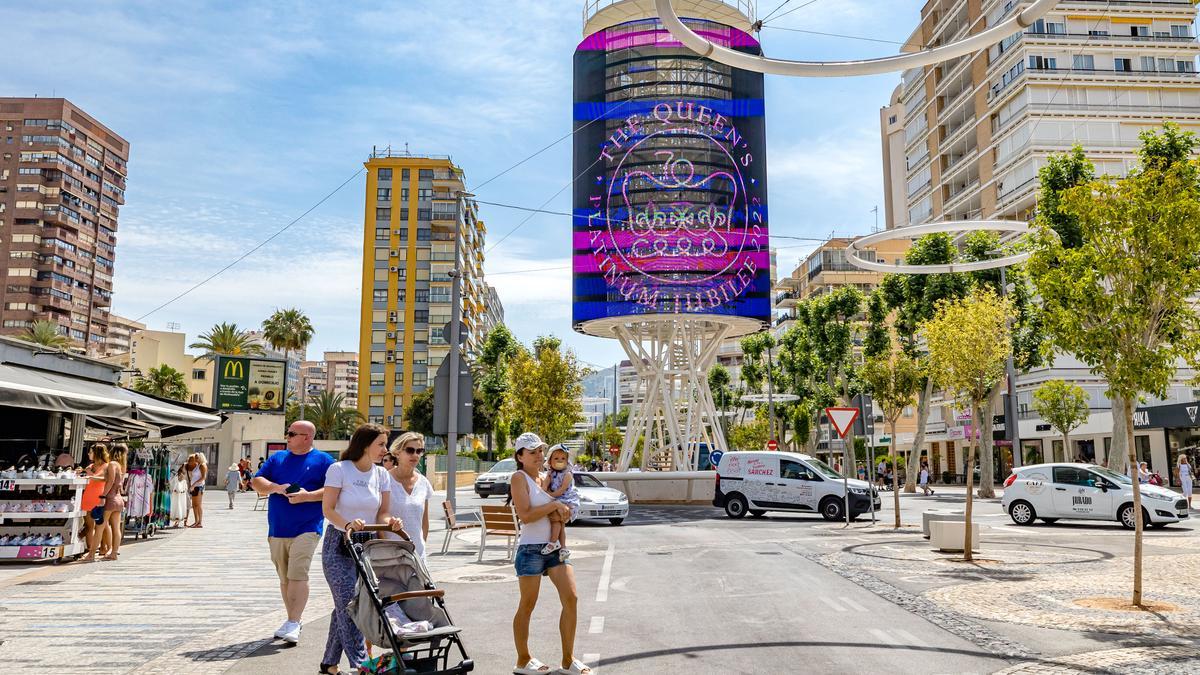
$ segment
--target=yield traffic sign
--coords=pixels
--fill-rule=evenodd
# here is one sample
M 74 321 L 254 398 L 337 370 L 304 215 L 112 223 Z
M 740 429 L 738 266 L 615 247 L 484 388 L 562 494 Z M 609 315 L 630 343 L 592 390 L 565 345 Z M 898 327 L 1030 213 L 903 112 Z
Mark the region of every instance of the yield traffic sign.
M 844 438 L 850 430 L 859 413 L 858 408 L 834 407 L 830 407 L 825 409 L 828 418 L 838 433 L 840 437 Z

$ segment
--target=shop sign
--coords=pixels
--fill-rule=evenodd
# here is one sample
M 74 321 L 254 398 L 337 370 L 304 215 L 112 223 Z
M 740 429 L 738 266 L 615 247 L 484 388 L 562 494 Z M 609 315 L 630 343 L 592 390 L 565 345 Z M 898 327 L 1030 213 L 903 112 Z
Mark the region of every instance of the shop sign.
M 1200 402 L 1193 401 L 1179 404 L 1172 404 L 1139 408 L 1134 413 L 1134 427 L 1138 429 L 1151 428 L 1196 428 L 1200 419 Z

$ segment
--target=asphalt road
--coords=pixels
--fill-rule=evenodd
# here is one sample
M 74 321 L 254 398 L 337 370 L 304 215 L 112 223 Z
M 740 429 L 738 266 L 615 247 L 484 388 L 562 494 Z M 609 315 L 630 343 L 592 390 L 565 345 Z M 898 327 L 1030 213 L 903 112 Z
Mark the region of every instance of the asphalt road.
M 580 544 L 575 562 L 580 598 L 577 655 L 606 673 L 763 673 L 786 672 L 857 673 L 866 672 L 981 673 L 997 671 L 1011 663 L 811 560 L 807 553 L 850 545 L 856 537 L 815 517 L 772 514 L 762 519 L 728 520 L 721 511 L 707 507 L 636 506 L 623 526 L 582 523 L 569 531 Z M 514 660 L 510 624 L 517 597 L 516 583 L 507 580 L 442 582 L 451 614 L 463 629 L 465 644 L 480 673 L 510 673 Z M 292 673 L 312 670 L 320 660 L 329 619 L 310 617 L 301 644 L 291 649 L 274 644 L 242 660 L 230 673 Z M 533 654 L 547 663 L 558 663 L 557 600 L 547 581 L 533 621 Z M 944 491 L 932 497 L 904 496 L 905 521 L 919 523 L 920 510 L 961 504 L 963 494 Z M 1009 525 L 997 502 L 977 502 L 979 519 L 1000 533 L 1029 531 Z M 493 580 L 512 571 L 509 564 L 496 561 L 468 576 Z M 474 551 L 457 544 L 454 556 L 466 564 L 474 561 Z M 1089 538 L 1090 529 L 1066 526 L 1062 537 Z M 885 493 L 880 528 L 891 522 L 890 495 Z M 473 494 L 459 493 L 460 510 L 481 503 Z M 497 548 L 488 558 L 501 557 Z

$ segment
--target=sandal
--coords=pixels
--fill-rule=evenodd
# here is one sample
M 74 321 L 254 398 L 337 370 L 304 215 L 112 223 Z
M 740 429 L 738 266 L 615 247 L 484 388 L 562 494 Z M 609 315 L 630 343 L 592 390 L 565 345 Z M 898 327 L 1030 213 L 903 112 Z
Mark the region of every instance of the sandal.
M 593 669 L 577 659 L 573 659 L 570 668 L 561 668 L 556 672 L 565 675 L 592 675 Z
M 535 658 L 530 658 L 524 667 L 518 667 L 513 670 L 513 675 L 538 675 L 547 674 L 552 672 L 550 667 L 539 660 Z

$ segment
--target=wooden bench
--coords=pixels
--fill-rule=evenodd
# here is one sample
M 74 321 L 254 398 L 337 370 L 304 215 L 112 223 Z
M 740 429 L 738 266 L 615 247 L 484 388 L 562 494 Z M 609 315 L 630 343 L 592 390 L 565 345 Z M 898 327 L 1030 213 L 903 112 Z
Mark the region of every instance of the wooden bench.
M 507 559 L 512 560 L 515 553 L 515 544 L 519 534 L 520 526 L 515 511 L 511 506 L 489 505 L 482 505 L 481 510 L 481 518 L 483 526 L 480 539 L 478 562 L 482 561 L 488 535 L 507 537 Z
M 445 526 L 445 536 L 441 550 L 441 554 L 447 554 L 451 541 L 451 539 L 455 532 L 481 527 L 480 522 L 458 522 L 457 515 L 474 512 L 453 512 L 449 501 L 443 501 L 442 506 L 444 514 Z

